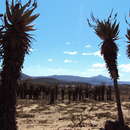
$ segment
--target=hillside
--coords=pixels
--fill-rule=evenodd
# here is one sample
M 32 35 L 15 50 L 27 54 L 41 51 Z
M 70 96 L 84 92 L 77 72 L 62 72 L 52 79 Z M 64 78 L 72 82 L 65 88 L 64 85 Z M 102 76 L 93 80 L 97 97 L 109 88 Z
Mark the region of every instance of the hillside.
M 103 84 L 108 85 L 112 85 L 113 83 L 113 81 L 109 78 L 101 75 L 90 77 L 82 77 L 78 76 L 64 75 L 57 75 L 47 76 L 33 77 L 23 74 L 22 73 L 23 78 L 21 79 L 27 80 L 28 78 L 28 82 L 29 81 L 36 84 L 51 83 L 60 83 L 73 82 L 77 82 L 86 83 L 94 85 L 99 85 Z M 130 82 L 123 81 L 119 81 L 119 84 L 123 85 L 125 84 L 130 85 Z

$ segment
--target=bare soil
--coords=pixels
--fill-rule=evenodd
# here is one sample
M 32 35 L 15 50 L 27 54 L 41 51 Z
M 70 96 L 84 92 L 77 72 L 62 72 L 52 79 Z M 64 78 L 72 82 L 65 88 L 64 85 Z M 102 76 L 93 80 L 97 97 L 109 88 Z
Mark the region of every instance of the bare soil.
M 112 120 L 112 121 L 116 120 L 117 116 L 116 115 L 116 106 L 115 102 L 102 102 L 90 101 L 71 103 L 72 104 L 64 103 L 58 103 L 53 105 L 49 105 L 45 104 L 41 99 L 41 101 L 31 100 L 18 100 L 17 111 L 17 120 L 18 130 L 99 130 L 99 129 L 104 127 L 106 120 Z M 123 102 L 122 105 L 124 115 L 126 124 L 130 126 L 130 102 Z

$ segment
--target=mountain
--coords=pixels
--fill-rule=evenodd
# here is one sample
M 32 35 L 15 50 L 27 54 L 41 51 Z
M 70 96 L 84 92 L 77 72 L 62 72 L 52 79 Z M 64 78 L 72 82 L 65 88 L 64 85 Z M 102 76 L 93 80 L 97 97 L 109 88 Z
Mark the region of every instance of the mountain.
M 23 74 L 22 75 L 23 79 L 27 79 L 32 82 L 35 83 L 41 84 L 44 83 L 54 83 L 61 82 L 59 83 L 68 82 L 79 82 L 86 83 L 94 85 L 99 85 L 103 84 L 108 85 L 112 85 L 113 83 L 113 82 L 110 78 L 100 75 L 95 76 L 91 77 L 82 77 L 78 76 L 64 75 L 59 75 L 45 76 L 33 77 Z M 130 85 L 130 82 L 120 81 L 119 80 L 119 84 L 126 84 Z
M 28 82 L 32 84 L 39 85 L 46 85 L 51 84 L 49 85 L 54 84 L 55 84 L 61 81 L 58 80 L 50 77 L 39 77 L 33 78 L 35 77 L 31 78 L 30 78 L 26 80 Z
M 100 75 L 95 76 L 91 77 L 83 77 L 77 76 L 63 75 L 54 75 L 52 76 L 48 76 L 59 80 L 60 80 L 68 82 L 81 82 L 90 84 L 95 85 L 99 85 L 103 84 L 108 85 L 112 85 L 113 83 L 113 82 L 110 78 Z M 130 85 L 130 82 L 126 81 L 119 81 L 119 84 L 126 84 Z
M 96 76 L 92 77 L 83 77 L 77 76 L 63 75 L 53 75 L 55 76 L 50 76 L 50 77 L 60 80 L 68 82 L 80 82 L 87 83 L 95 85 L 106 84 L 107 85 L 111 85 L 112 84 L 112 80 L 111 79 L 101 75 Z

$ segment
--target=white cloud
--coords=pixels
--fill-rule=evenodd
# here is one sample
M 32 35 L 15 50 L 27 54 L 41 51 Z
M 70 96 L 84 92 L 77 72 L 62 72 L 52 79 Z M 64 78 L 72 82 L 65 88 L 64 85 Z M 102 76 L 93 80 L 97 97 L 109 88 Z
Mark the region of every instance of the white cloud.
M 79 53 L 76 51 L 64 51 L 64 54 L 73 55 L 75 55 Z
M 82 55 L 89 55 L 89 53 L 84 53 L 86 52 L 82 53 Z
M 29 48 L 29 51 L 32 52 L 37 51 L 37 49 L 31 48 Z
M 29 66 L 25 68 L 23 68 L 23 72 L 28 75 L 33 76 L 41 76 L 56 75 L 68 75 L 83 76 L 87 76 L 87 75 L 86 71 L 82 71 L 74 70 L 68 68 L 58 67 L 48 68 L 50 67 L 44 67 L 40 65 L 31 65 L 33 66 Z
M 48 62 L 53 62 L 54 61 L 51 57 L 50 59 L 49 57 Z
M 105 66 L 105 64 L 101 63 L 96 63 L 91 66 L 94 68 L 104 68 Z
M 81 54 L 83 55 L 86 56 L 84 55 L 91 56 L 97 56 L 102 58 L 102 55 L 101 57 L 100 51 L 95 51 L 97 52 L 93 52 L 85 53 L 85 52 Z
M 28 50 L 31 52 L 35 51 L 31 48 Z
M 26 74 L 32 76 L 42 76 L 44 74 L 44 70 L 42 66 L 40 65 L 33 65 L 26 67 L 25 69 L 25 67 L 21 70 Z
M 101 75 L 99 74 L 103 75 L 108 76 L 107 70 L 105 66 L 105 64 L 101 63 L 94 63 L 96 64 L 92 64 L 91 67 L 89 67 L 87 71 L 89 74 L 94 76 L 95 75 Z
M 92 75 L 99 75 L 105 73 L 105 69 L 97 68 L 91 68 L 87 70 L 89 71 L 88 72 L 92 73 Z
M 64 63 L 77 63 L 77 61 L 66 59 L 65 58 Z
M 65 58 L 64 63 L 72 63 L 74 61 L 67 59 L 66 60 Z
M 85 48 L 91 48 L 91 46 L 92 45 L 89 44 L 85 45 Z
M 108 77 L 110 76 L 108 72 L 106 66 L 105 68 L 105 64 L 101 63 L 94 63 L 96 64 L 92 64 L 90 68 L 88 68 L 87 73 L 88 71 L 89 75 L 93 74 L 91 75 L 97 75 L 101 74 L 105 76 L 109 76 Z M 129 77 L 127 76 L 129 72 L 130 74 L 130 64 L 120 64 L 119 66 L 118 64 L 119 76 L 119 80 L 124 81 L 129 81 Z
M 120 71 L 125 72 L 130 72 L 130 64 L 123 64 L 119 65 L 119 67 Z
M 87 77 L 99 75 L 101 74 L 102 75 L 110 77 L 108 76 L 110 76 L 105 66 L 105 64 L 98 62 L 93 64 L 92 65 L 87 67 L 88 68 L 82 68 L 80 67 L 79 69 L 75 69 L 60 67 L 61 66 L 55 67 L 51 67 L 53 68 L 42 66 L 44 65 L 33 64 L 35 65 L 25 66 L 27 67 L 22 69 L 24 73 L 29 75 L 32 76 L 39 76 L 56 75 L 71 75 Z M 130 64 L 122 64 L 118 65 L 118 66 L 120 78 L 119 80 L 124 81 L 130 81 L 128 74 L 129 72 L 130 74 Z M 67 58 L 63 60 L 66 60 L 67 62 L 76 63 L 76 61 L 74 61 L 70 59 L 69 59 L 70 61 L 67 61 L 67 59 Z
M 64 43 L 67 45 L 70 45 L 72 43 L 68 41 Z

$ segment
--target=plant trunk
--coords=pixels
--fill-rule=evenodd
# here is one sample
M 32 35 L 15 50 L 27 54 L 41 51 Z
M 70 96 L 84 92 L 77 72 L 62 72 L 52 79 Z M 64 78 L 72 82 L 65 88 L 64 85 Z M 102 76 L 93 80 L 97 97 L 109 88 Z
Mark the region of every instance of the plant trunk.
M 118 86 L 117 79 L 114 79 L 114 82 L 115 94 L 116 101 L 118 114 L 118 121 L 123 125 L 124 125 L 124 121 L 123 114 L 121 106 L 120 96 L 120 92 Z
M 3 70 L 1 76 L 2 74 L 2 85 L 0 87 L 0 130 L 17 130 L 16 121 L 16 90 L 17 80 L 13 79 L 13 74 L 12 76 L 5 72 L 5 70 Z

